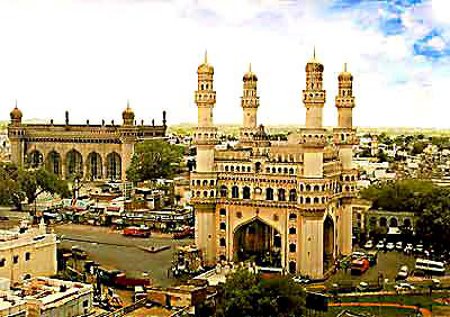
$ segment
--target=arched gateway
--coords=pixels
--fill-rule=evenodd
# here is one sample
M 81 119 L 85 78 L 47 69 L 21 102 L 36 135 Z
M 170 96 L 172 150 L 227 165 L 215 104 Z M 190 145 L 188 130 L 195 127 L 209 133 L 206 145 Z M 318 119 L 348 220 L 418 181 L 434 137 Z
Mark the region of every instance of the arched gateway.
M 262 221 L 259 217 L 240 225 L 234 230 L 234 238 L 233 242 L 234 248 L 234 259 L 238 261 L 247 261 L 249 260 L 261 266 L 278 267 L 282 267 L 281 258 L 281 251 L 282 241 L 280 233 L 276 229 Z

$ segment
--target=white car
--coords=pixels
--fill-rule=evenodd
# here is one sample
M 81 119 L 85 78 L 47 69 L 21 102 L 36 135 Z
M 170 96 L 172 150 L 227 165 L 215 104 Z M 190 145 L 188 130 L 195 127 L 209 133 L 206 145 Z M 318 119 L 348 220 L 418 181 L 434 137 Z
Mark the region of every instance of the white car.
M 385 246 L 383 241 L 379 241 L 376 246 L 377 249 L 384 249 Z
M 417 244 L 413 250 L 413 252 L 417 253 L 421 253 L 425 250 L 424 249 L 422 244 L 418 244 L 418 246 Z
M 407 243 L 405 248 L 404 251 L 405 253 L 409 253 L 413 251 L 413 244 L 411 243 Z
M 405 280 L 408 276 L 409 272 L 408 271 L 408 267 L 405 265 L 403 265 L 399 270 L 397 274 L 397 275 L 396 279 L 399 280 Z
M 371 249 L 375 246 L 374 245 L 372 240 L 370 240 L 366 242 L 364 246 L 365 249 Z
M 415 288 L 414 286 L 408 283 L 401 282 L 401 283 L 396 284 L 394 287 L 396 291 L 409 290 L 414 290 Z
M 398 241 L 395 245 L 396 250 L 400 251 L 403 250 L 403 243 L 400 241 Z
M 390 251 L 394 250 L 395 246 L 393 242 L 389 242 L 386 244 L 386 248 L 389 252 Z

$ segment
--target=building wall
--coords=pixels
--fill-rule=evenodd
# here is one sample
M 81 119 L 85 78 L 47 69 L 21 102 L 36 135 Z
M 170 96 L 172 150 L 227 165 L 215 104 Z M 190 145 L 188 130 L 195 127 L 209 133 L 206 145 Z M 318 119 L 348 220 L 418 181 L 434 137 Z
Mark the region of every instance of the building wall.
M 33 276 L 51 276 L 57 274 L 56 243 L 56 234 L 49 234 L 44 236 L 43 240 L 34 241 L 32 237 L 28 239 L 24 238 L 5 242 L 0 242 L 0 262 L 3 258 L 5 260 L 4 265 L 0 267 L 0 277 L 7 278 L 14 282 L 20 281 L 26 274 Z M 25 258 L 27 253 L 29 253 L 29 261 Z M 17 263 L 14 263 L 14 258 L 17 257 Z M 27 240 L 29 241 L 23 244 L 23 240 Z

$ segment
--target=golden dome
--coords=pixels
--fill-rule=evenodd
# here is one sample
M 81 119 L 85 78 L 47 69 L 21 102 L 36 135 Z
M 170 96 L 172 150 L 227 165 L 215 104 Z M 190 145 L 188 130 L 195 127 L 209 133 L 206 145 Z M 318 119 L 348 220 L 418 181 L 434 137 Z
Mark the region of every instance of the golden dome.
M 23 115 L 20 109 L 18 109 L 17 104 L 14 109 L 11 111 L 10 115 L 11 119 L 19 119 L 19 120 L 21 119 Z
M 127 107 L 122 113 L 122 118 L 125 119 L 134 119 L 135 115 L 132 109 L 130 108 L 129 103 L 127 103 Z
M 307 63 L 305 68 L 306 72 L 323 72 L 324 68 L 324 67 L 316 58 L 315 49 L 314 47 L 313 55 L 311 59 Z
M 251 68 L 251 64 L 249 64 L 249 70 L 244 74 L 243 79 L 244 82 L 249 81 L 258 81 L 258 79 L 255 73 L 252 72 Z
M 198 66 L 198 74 L 203 73 L 215 74 L 214 73 L 214 68 L 212 65 L 208 64 L 207 57 L 207 52 L 205 52 L 205 55 L 204 62 Z
M 338 79 L 340 81 L 352 81 L 353 79 L 353 77 L 351 73 L 347 71 L 347 63 L 344 63 L 344 67 L 343 71 L 339 74 Z

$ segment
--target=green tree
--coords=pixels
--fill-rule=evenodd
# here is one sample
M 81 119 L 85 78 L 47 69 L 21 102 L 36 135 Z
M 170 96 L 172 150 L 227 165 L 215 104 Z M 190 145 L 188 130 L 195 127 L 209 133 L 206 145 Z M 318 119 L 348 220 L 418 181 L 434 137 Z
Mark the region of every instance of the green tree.
M 226 317 L 230 316 L 235 317 L 268 317 L 283 316 L 287 317 L 302 316 L 305 310 L 305 293 L 302 287 L 297 284 L 287 277 L 283 277 L 267 280 L 262 279 L 261 276 L 251 273 L 247 269 L 239 270 L 228 277 L 226 283 L 220 288 L 217 309 L 217 317 Z
M 183 147 L 181 146 L 168 144 L 167 142 L 160 140 L 147 140 L 141 143 L 140 143 L 135 146 L 135 153 L 132 158 L 131 164 L 126 173 L 127 173 L 127 179 L 133 182 L 138 182 L 148 180 L 154 180 L 160 178 L 171 178 L 182 160 L 183 154 Z

